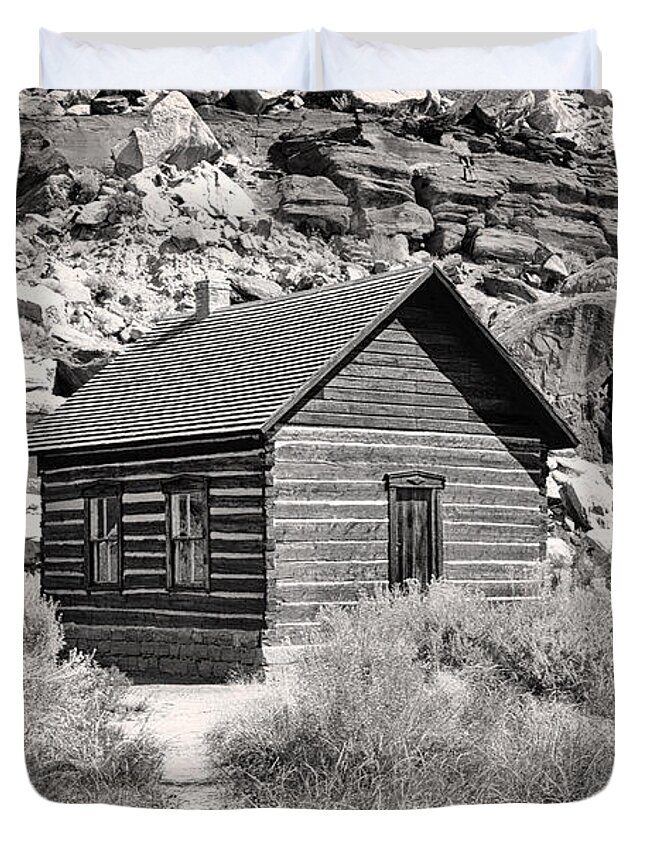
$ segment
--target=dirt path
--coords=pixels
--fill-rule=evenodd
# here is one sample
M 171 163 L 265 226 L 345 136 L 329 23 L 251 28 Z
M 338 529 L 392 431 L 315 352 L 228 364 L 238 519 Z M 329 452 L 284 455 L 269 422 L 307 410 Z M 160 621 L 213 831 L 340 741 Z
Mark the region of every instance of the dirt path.
M 214 779 L 208 765 L 204 737 L 216 724 L 233 718 L 246 706 L 261 700 L 264 687 L 260 684 L 238 685 L 155 685 L 135 685 L 129 689 L 126 704 L 131 710 L 125 725 L 133 730 L 145 726 L 147 731 L 163 743 L 165 752 L 163 778 L 169 792 L 174 795 L 179 808 L 200 809 L 233 808 L 238 807 L 224 780 Z

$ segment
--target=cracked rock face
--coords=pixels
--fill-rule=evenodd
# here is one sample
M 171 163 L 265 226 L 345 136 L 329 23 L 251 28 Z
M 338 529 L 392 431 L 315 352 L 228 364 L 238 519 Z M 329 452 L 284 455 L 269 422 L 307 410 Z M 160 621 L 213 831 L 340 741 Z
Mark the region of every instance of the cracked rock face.
M 441 260 L 473 308 L 567 418 L 582 439 L 581 452 L 591 460 L 611 459 L 611 339 L 616 280 L 616 173 L 611 138 L 611 102 L 607 93 L 530 92 L 298 93 L 284 91 L 122 92 L 28 90 L 22 97 L 22 147 L 18 186 L 17 260 L 21 325 L 28 369 L 30 418 L 56 406 L 110 357 L 164 315 L 194 310 L 194 284 L 215 276 L 229 286 L 233 300 L 256 299 L 360 277 L 398 265 Z M 464 174 L 463 154 L 472 157 L 471 174 Z

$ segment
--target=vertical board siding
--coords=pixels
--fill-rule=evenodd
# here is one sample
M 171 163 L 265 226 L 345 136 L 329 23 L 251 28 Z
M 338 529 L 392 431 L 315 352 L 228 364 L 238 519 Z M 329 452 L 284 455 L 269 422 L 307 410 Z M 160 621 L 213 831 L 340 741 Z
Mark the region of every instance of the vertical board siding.
M 545 537 L 545 449 L 538 430 L 495 366 L 488 363 L 440 308 L 406 307 L 276 433 L 273 506 L 278 622 L 283 636 L 300 637 L 323 603 L 355 601 L 358 593 L 387 585 L 389 536 L 388 497 L 383 475 L 417 468 L 446 478 L 442 493 L 443 573 L 445 579 L 482 588 L 489 596 L 504 598 L 532 593 L 537 561 L 543 556 Z
M 228 628 L 256 630 L 262 626 L 265 594 L 262 489 L 263 451 L 258 446 L 229 445 L 187 455 L 172 457 L 172 449 L 161 458 L 135 459 L 115 452 L 98 459 L 89 454 L 77 459 L 71 455 L 42 466 L 43 530 L 43 590 L 60 600 L 64 618 L 80 623 L 122 625 L 194 625 L 204 628 Z M 164 480 L 184 474 L 203 476 L 208 480 L 210 591 L 179 592 L 167 590 L 166 503 L 163 487 Z M 120 590 L 87 589 L 84 556 L 84 518 L 83 489 L 99 480 L 116 480 L 122 485 L 123 538 L 122 559 L 122 582 Z

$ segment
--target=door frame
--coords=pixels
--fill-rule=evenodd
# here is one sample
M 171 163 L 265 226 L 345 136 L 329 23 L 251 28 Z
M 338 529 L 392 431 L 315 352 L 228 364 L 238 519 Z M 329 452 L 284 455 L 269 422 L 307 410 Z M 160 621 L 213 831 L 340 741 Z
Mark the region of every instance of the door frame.
M 389 537 L 389 559 L 388 569 L 390 586 L 398 582 L 393 579 L 397 574 L 399 556 L 397 537 L 397 506 L 400 491 L 407 489 L 428 490 L 431 507 L 433 529 L 429 530 L 428 539 L 430 546 L 430 562 L 428 574 L 429 579 L 438 578 L 443 575 L 443 539 L 441 505 L 441 493 L 445 486 L 445 477 L 422 470 L 417 469 L 385 474 L 384 479 L 388 493 Z

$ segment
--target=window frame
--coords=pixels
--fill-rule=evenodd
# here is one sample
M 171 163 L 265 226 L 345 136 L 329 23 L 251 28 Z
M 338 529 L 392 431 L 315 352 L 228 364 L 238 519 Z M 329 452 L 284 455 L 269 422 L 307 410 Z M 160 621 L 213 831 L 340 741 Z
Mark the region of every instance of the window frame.
M 86 587 L 91 590 L 116 590 L 121 591 L 123 587 L 123 562 L 124 558 L 123 525 L 123 488 L 121 483 L 113 481 L 97 481 L 81 491 L 84 503 L 84 566 Z M 95 567 L 93 563 L 93 547 L 91 516 L 91 508 L 92 500 L 103 498 L 117 498 L 117 580 L 112 582 L 100 581 L 95 578 Z
M 442 492 L 445 487 L 446 480 L 444 476 L 416 469 L 385 474 L 384 479 L 388 494 L 389 541 L 388 546 L 388 570 L 390 586 L 394 586 L 399 582 L 392 580 L 393 567 L 398 565 L 398 553 L 396 533 L 397 527 L 397 511 L 398 491 L 408 489 L 426 490 L 430 493 L 432 522 L 433 528 L 429 533 L 428 541 L 432 543 L 429 563 L 428 582 L 444 577 L 443 519 L 442 508 Z
M 196 476 L 180 476 L 165 480 L 162 484 L 162 488 L 165 498 L 166 554 L 166 587 L 168 591 L 197 593 L 202 592 L 208 594 L 211 590 L 210 520 L 209 503 L 209 485 L 208 478 Z M 196 493 L 201 494 L 205 511 L 204 516 L 204 535 L 206 554 L 206 574 L 202 584 L 185 584 L 177 583 L 174 550 L 175 537 L 173 535 L 172 499 L 174 495 Z

